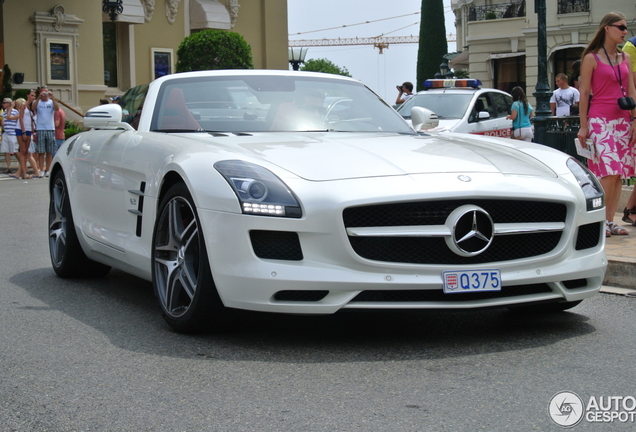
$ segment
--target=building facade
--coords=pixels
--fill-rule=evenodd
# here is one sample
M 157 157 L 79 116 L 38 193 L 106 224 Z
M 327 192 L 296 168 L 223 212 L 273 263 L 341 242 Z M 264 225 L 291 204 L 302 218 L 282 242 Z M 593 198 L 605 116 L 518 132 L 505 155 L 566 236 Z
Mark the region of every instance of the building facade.
M 453 68 L 468 68 L 470 77 L 480 79 L 485 86 L 497 88 L 509 92 L 516 85 L 523 86 L 532 103 L 538 75 L 538 24 L 534 0 L 516 0 L 500 3 L 496 0 L 452 0 L 452 6 L 456 19 L 457 47 L 463 53 L 451 61 Z M 628 37 L 632 37 L 636 31 L 636 9 L 633 1 L 617 0 L 610 4 L 601 0 L 546 0 L 546 25 L 547 35 L 548 81 L 554 89 L 554 77 L 559 73 L 571 73 L 573 62 L 579 59 L 584 49 L 595 33 L 602 17 L 609 11 L 622 12 L 626 17 L 629 30 Z
M 268 69 L 288 69 L 287 0 L 122 0 L 123 11 L 113 19 L 102 10 L 102 0 L 0 0 L 0 65 L 8 65 L 14 78 L 13 89 L 30 89 L 45 85 L 52 89 L 55 95 L 70 108 L 67 113 L 72 118 L 98 104 L 100 99 L 124 93 L 128 89 L 140 84 L 145 84 L 162 75 L 174 72 L 177 49 L 182 40 L 193 32 L 211 28 L 232 31 L 241 34 L 252 48 L 254 67 Z

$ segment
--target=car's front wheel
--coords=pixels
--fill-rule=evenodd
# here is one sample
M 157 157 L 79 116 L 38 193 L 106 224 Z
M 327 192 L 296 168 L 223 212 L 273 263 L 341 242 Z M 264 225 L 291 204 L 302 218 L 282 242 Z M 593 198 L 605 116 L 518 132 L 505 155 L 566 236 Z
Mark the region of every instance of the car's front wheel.
M 52 266 L 57 275 L 64 278 L 79 277 L 101 277 L 109 273 L 110 267 L 89 259 L 83 251 L 78 239 L 72 215 L 68 188 L 64 177 L 64 173 L 60 170 L 55 174 L 50 189 L 49 215 L 48 219 L 49 235 L 49 247 Z
M 180 332 L 190 333 L 212 329 L 220 325 L 225 316 L 225 311 L 214 284 L 199 219 L 190 192 L 182 182 L 172 186 L 161 201 L 153 235 L 152 253 L 153 259 L 153 286 L 165 319 L 172 328 Z

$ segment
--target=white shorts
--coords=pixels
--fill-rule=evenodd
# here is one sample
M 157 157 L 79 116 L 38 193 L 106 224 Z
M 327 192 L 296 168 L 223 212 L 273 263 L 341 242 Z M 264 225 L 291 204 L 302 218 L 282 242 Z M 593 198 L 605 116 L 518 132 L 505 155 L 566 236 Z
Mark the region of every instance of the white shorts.
M 523 128 L 519 128 L 514 130 L 514 137 L 526 141 L 531 142 L 533 138 L 533 131 L 531 127 L 525 127 Z
M 16 137 L 3 132 L 2 136 L 2 140 L 0 146 L 0 153 L 15 153 L 19 152 L 19 145 Z

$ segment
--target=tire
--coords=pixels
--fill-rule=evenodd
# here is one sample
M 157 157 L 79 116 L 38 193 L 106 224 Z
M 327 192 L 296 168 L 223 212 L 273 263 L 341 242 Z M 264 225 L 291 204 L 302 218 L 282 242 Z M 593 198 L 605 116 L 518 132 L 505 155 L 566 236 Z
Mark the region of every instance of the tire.
M 165 320 L 174 330 L 184 333 L 195 333 L 212 330 L 218 330 L 226 317 L 226 311 L 214 284 L 199 218 L 192 197 L 184 183 L 177 183 L 170 188 L 161 202 L 153 234 L 152 249 L 152 275 L 153 287 Z
M 64 173 L 60 170 L 55 175 L 50 187 L 50 198 L 48 223 L 49 231 L 49 248 L 52 266 L 57 275 L 63 278 L 84 277 L 102 277 L 109 273 L 110 267 L 89 259 L 83 251 L 78 239 L 72 215 L 68 190 L 64 177 Z
M 561 312 L 572 308 L 576 306 L 582 302 L 582 300 L 577 301 L 568 302 L 550 303 L 527 306 L 522 306 L 510 308 L 511 312 L 512 311 L 531 314 L 552 313 Z

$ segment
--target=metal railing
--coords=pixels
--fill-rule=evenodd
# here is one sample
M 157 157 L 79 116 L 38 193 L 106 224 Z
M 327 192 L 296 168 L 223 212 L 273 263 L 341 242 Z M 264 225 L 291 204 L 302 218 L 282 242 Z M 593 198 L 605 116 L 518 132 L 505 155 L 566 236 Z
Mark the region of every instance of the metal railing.
M 468 21 L 480 21 L 494 19 L 501 19 L 521 17 L 526 17 L 526 4 L 525 0 L 515 1 L 507 3 L 492 5 L 477 6 L 471 5 L 469 9 Z
M 562 117 L 550 116 L 546 118 L 546 143 L 541 143 L 553 148 L 554 148 L 570 155 L 578 159 L 583 162 L 585 159 L 577 154 L 574 139 L 576 138 L 580 125 L 580 118 L 577 116 L 568 116 Z
M 558 0 L 558 9 L 557 13 L 560 14 L 576 13 L 581 12 L 590 12 L 589 5 L 589 0 Z

